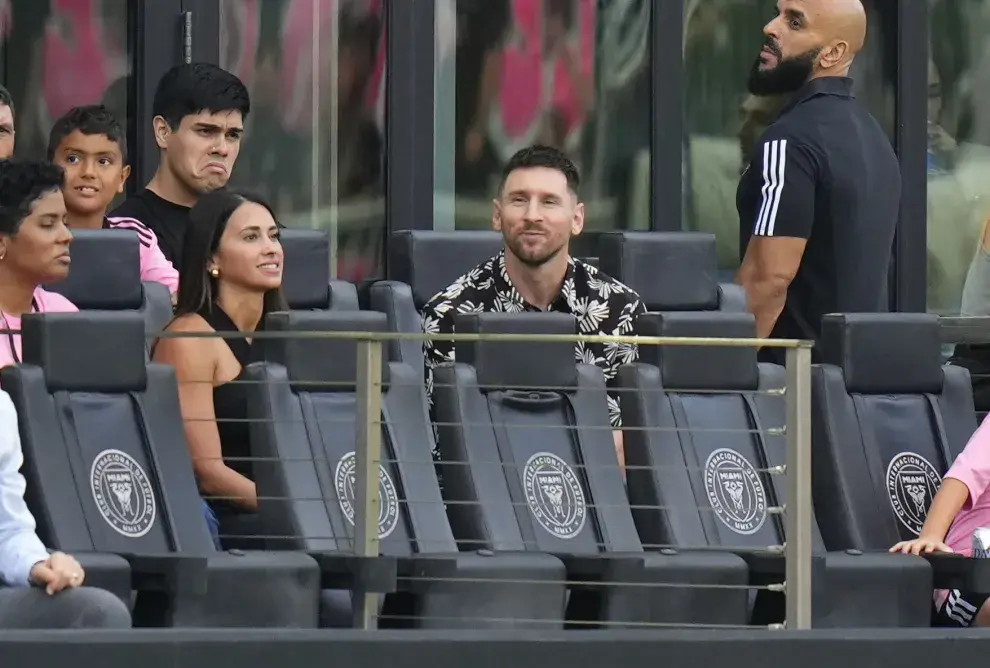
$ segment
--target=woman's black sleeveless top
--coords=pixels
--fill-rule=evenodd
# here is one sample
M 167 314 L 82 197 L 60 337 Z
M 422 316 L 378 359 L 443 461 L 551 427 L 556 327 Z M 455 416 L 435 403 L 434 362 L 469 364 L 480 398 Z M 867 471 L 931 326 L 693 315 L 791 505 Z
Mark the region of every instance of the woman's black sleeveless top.
M 213 391 L 214 408 L 221 445 L 222 455 L 228 467 L 253 480 L 253 469 L 249 444 L 249 426 L 246 409 L 247 399 L 244 384 L 240 382 L 243 378 L 243 370 L 248 364 L 261 360 L 261 343 L 247 342 L 246 338 L 226 338 L 225 342 L 243 369 L 235 379 L 215 387 Z M 219 333 L 240 331 L 229 317 L 217 304 L 211 307 L 205 307 L 198 313 Z

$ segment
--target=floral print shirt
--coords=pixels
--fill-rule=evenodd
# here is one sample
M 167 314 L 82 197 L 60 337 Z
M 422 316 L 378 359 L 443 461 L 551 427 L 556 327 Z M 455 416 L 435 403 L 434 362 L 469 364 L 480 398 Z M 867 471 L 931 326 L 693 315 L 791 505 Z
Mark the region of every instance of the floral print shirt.
M 568 313 L 576 316 L 580 335 L 630 335 L 634 333 L 635 318 L 646 310 L 639 295 L 629 287 L 606 275 L 591 265 L 572 256 L 559 297 L 548 307 L 550 311 Z M 537 307 L 527 303 L 512 285 L 506 270 L 504 249 L 499 254 L 479 265 L 432 298 L 422 310 L 423 331 L 428 334 L 454 333 L 454 317 L 458 313 L 540 311 Z M 639 353 L 634 344 L 588 343 L 578 342 L 575 348 L 576 362 L 598 366 L 602 370 L 607 381 L 611 386 L 620 365 L 635 362 Z M 428 341 L 424 344 L 427 390 L 432 408 L 433 381 L 432 367 L 455 361 L 454 344 L 448 341 Z M 618 394 L 610 391 L 608 401 L 612 427 L 621 427 Z

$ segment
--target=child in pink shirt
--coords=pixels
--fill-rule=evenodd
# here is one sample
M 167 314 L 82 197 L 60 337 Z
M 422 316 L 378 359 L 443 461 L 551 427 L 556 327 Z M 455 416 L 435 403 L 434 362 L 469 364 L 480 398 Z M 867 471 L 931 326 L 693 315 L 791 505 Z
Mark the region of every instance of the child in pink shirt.
M 50 134 L 48 151 L 49 159 L 64 169 L 66 177 L 63 189 L 69 227 L 83 229 L 127 229 L 135 232 L 138 236 L 140 252 L 141 281 L 163 283 L 175 298 L 178 285 L 178 272 L 163 254 L 153 231 L 139 221 L 131 218 L 107 218 L 106 213 L 116 195 L 123 192 L 131 168 L 127 165 L 126 144 L 122 128 L 111 112 L 102 106 L 86 106 L 72 109 L 55 122 Z
M 990 526 L 990 433 L 990 416 L 980 426 L 944 477 L 939 490 L 933 500 L 925 522 L 917 539 L 899 542 L 890 551 L 914 554 L 940 552 L 953 552 L 968 556 L 972 554 L 972 537 L 977 528 Z M 935 625 L 955 627 L 990 626 L 990 606 L 985 605 L 990 595 L 954 590 L 940 590 L 935 592 Z

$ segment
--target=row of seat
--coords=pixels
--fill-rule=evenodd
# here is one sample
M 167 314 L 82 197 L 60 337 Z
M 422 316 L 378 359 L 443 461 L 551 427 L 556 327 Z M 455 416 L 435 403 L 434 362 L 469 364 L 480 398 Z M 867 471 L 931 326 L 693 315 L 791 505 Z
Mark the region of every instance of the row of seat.
M 136 313 L 92 312 L 25 316 L 23 364 L 3 369 L 0 381 L 18 408 L 30 505 L 46 543 L 81 555 L 91 580 L 126 599 L 136 589 L 144 623 L 184 626 L 310 626 L 318 619 L 319 588 L 387 592 L 386 618 L 395 607 L 422 627 L 560 626 L 567 618 L 611 624 L 742 624 L 773 619 L 774 595 L 763 591 L 754 603 L 745 588 L 781 582 L 784 560 L 766 547 L 784 544 L 783 525 L 771 509 L 787 505 L 782 478 L 769 473 L 784 462 L 783 440 L 771 427 L 784 424 L 782 395 L 782 369 L 757 363 L 754 351 L 743 349 L 644 348 L 641 362 L 621 369 L 629 489 L 613 457 L 603 376 L 596 367 L 575 364 L 571 345 L 488 341 L 459 345 L 457 364 L 437 369 L 439 444 L 445 463 L 443 498 L 432 467 L 433 438 L 418 369 L 398 361 L 383 365 L 381 559 L 353 557 L 354 452 L 357 429 L 355 342 L 328 338 L 277 338 L 266 342 L 266 362 L 248 367 L 249 417 L 263 532 L 271 552 L 217 552 L 211 545 L 196 490 L 171 368 L 145 362 L 143 317 Z M 927 316 L 829 316 L 823 365 L 815 368 L 815 620 L 821 626 L 925 626 L 933 584 L 986 588 L 985 576 L 972 560 L 883 554 L 893 539 L 912 535 L 940 475 L 976 426 L 965 371 L 939 366 L 937 323 Z M 642 319 L 642 333 L 669 336 L 753 336 L 754 323 L 748 314 L 651 313 Z M 271 315 L 272 332 L 387 331 L 387 317 L 372 311 L 298 311 Z M 478 332 L 575 333 L 574 319 L 562 314 L 469 314 L 461 326 Z
M 442 516 L 427 448 L 432 446 L 421 394 L 422 353 L 417 342 L 402 342 L 389 350 L 386 445 L 395 459 L 389 471 L 399 510 L 387 515 L 396 528 L 388 535 L 406 573 L 506 567 L 505 554 L 449 553 L 462 545 L 511 552 L 517 579 L 560 584 L 561 573 L 584 580 L 754 584 L 780 582 L 783 564 L 762 548 L 783 543 L 783 526 L 771 510 L 784 504 L 782 480 L 767 474 L 772 462 L 782 462 L 782 443 L 762 426 L 782 424 L 783 401 L 759 390 L 782 385 L 782 370 L 757 364 L 750 351 L 645 350 L 642 368 L 627 368 L 620 378 L 635 399 L 622 402 L 627 426 L 628 498 L 616 475 L 604 483 L 586 460 L 612 451 L 603 445 L 601 424 L 574 442 L 566 434 L 583 434 L 568 422 L 545 465 L 566 464 L 578 472 L 588 512 L 580 532 L 565 539 L 545 535 L 525 521 L 526 491 L 509 475 L 501 482 L 468 466 L 447 467 L 444 478 L 450 524 Z M 967 379 L 960 370 L 940 367 L 935 320 L 914 316 L 846 316 L 826 323 L 827 364 L 815 369 L 815 467 L 816 545 L 827 554 L 816 561 L 818 625 L 924 625 L 933 571 L 924 561 L 870 553 L 918 530 L 939 479 L 975 427 Z M 326 279 L 330 251 L 321 232 L 286 230 L 286 293 L 291 306 L 321 311 L 289 314 L 274 328 L 419 331 L 418 308 L 436 292 L 500 248 L 500 237 L 483 233 L 402 232 L 390 244 L 390 276 L 406 280 L 374 283 L 359 301 L 355 286 Z M 653 314 L 640 320 L 640 333 L 686 336 L 754 336 L 737 289 L 715 283 L 714 254 L 704 234 L 615 233 L 602 236 L 596 264 L 638 290 Z M 273 359 L 282 362 L 256 370 L 262 378 L 292 380 L 256 385 L 279 396 L 258 396 L 253 410 L 265 417 L 251 439 L 259 457 L 288 450 L 354 447 L 354 352 L 351 343 L 287 341 Z M 324 570 L 323 585 L 383 589 L 389 563 L 347 559 L 351 536 L 346 516 L 334 516 L 337 496 L 330 473 L 314 463 L 259 468 L 259 495 L 298 500 L 262 504 L 267 534 L 297 536 L 272 545 L 310 551 Z M 562 409 L 561 397 L 582 397 L 587 411 L 599 391 L 594 369 L 576 369 L 565 348 L 535 354 L 516 351 L 527 364 L 505 366 L 511 355 L 483 347 L 458 351 L 458 359 L 474 362 L 439 372 L 438 406 L 482 407 L 474 393 L 480 379 L 485 401 L 504 402 L 495 415 L 552 415 L 566 423 L 573 408 Z M 778 600 L 762 594 L 755 609 L 743 590 L 694 588 L 659 588 L 663 596 L 622 595 L 617 587 L 591 607 L 592 618 L 733 624 L 779 617 Z M 558 597 L 502 585 L 497 603 L 527 619 L 559 620 Z M 537 434 L 496 428 L 476 461 L 490 463 L 492 451 L 515 462 L 547 436 L 543 428 Z M 727 467 L 752 503 L 741 516 L 696 509 L 736 503 L 726 487 L 709 491 L 701 463 Z M 538 332 L 573 332 L 573 324 L 555 316 L 499 322 L 494 314 L 463 326 Z M 935 560 L 939 585 L 988 586 L 971 562 Z M 440 447 L 448 461 L 470 461 L 476 430 L 440 428 Z M 441 600 L 422 585 L 405 600 L 419 602 L 426 617 L 479 625 L 476 614 L 425 614 Z M 576 389 L 522 403 L 505 383 L 521 381 Z M 191 625 L 220 614 L 216 609 L 190 616 L 187 595 L 179 615 L 169 613 L 167 623 Z M 343 412 L 323 444 L 313 397 L 331 413 Z M 479 585 L 456 598 L 470 609 L 490 595 Z M 284 623 L 281 618 L 245 619 L 237 598 L 221 597 L 248 624 Z M 643 550 L 643 545 L 709 549 L 677 554 Z M 342 384 L 332 394 L 307 394 L 328 379 Z M 427 568 L 422 554 L 447 554 Z M 567 548 L 551 562 L 544 558 L 563 542 Z M 717 546 L 735 547 L 735 556 L 710 552 Z M 338 463 L 346 453 L 333 451 L 326 459 Z M 89 242 L 79 236 L 76 258 Z M 680 427 L 672 431 L 631 425 Z M 224 591 L 211 579 L 211 592 Z

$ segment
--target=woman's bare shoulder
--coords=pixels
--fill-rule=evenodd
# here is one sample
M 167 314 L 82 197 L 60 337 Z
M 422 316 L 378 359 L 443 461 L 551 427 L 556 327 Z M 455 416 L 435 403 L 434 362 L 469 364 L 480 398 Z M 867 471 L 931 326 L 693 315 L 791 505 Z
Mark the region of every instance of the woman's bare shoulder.
M 165 329 L 165 331 L 174 332 L 212 332 L 216 330 L 200 315 L 194 313 L 192 314 L 187 314 L 176 317 Z

